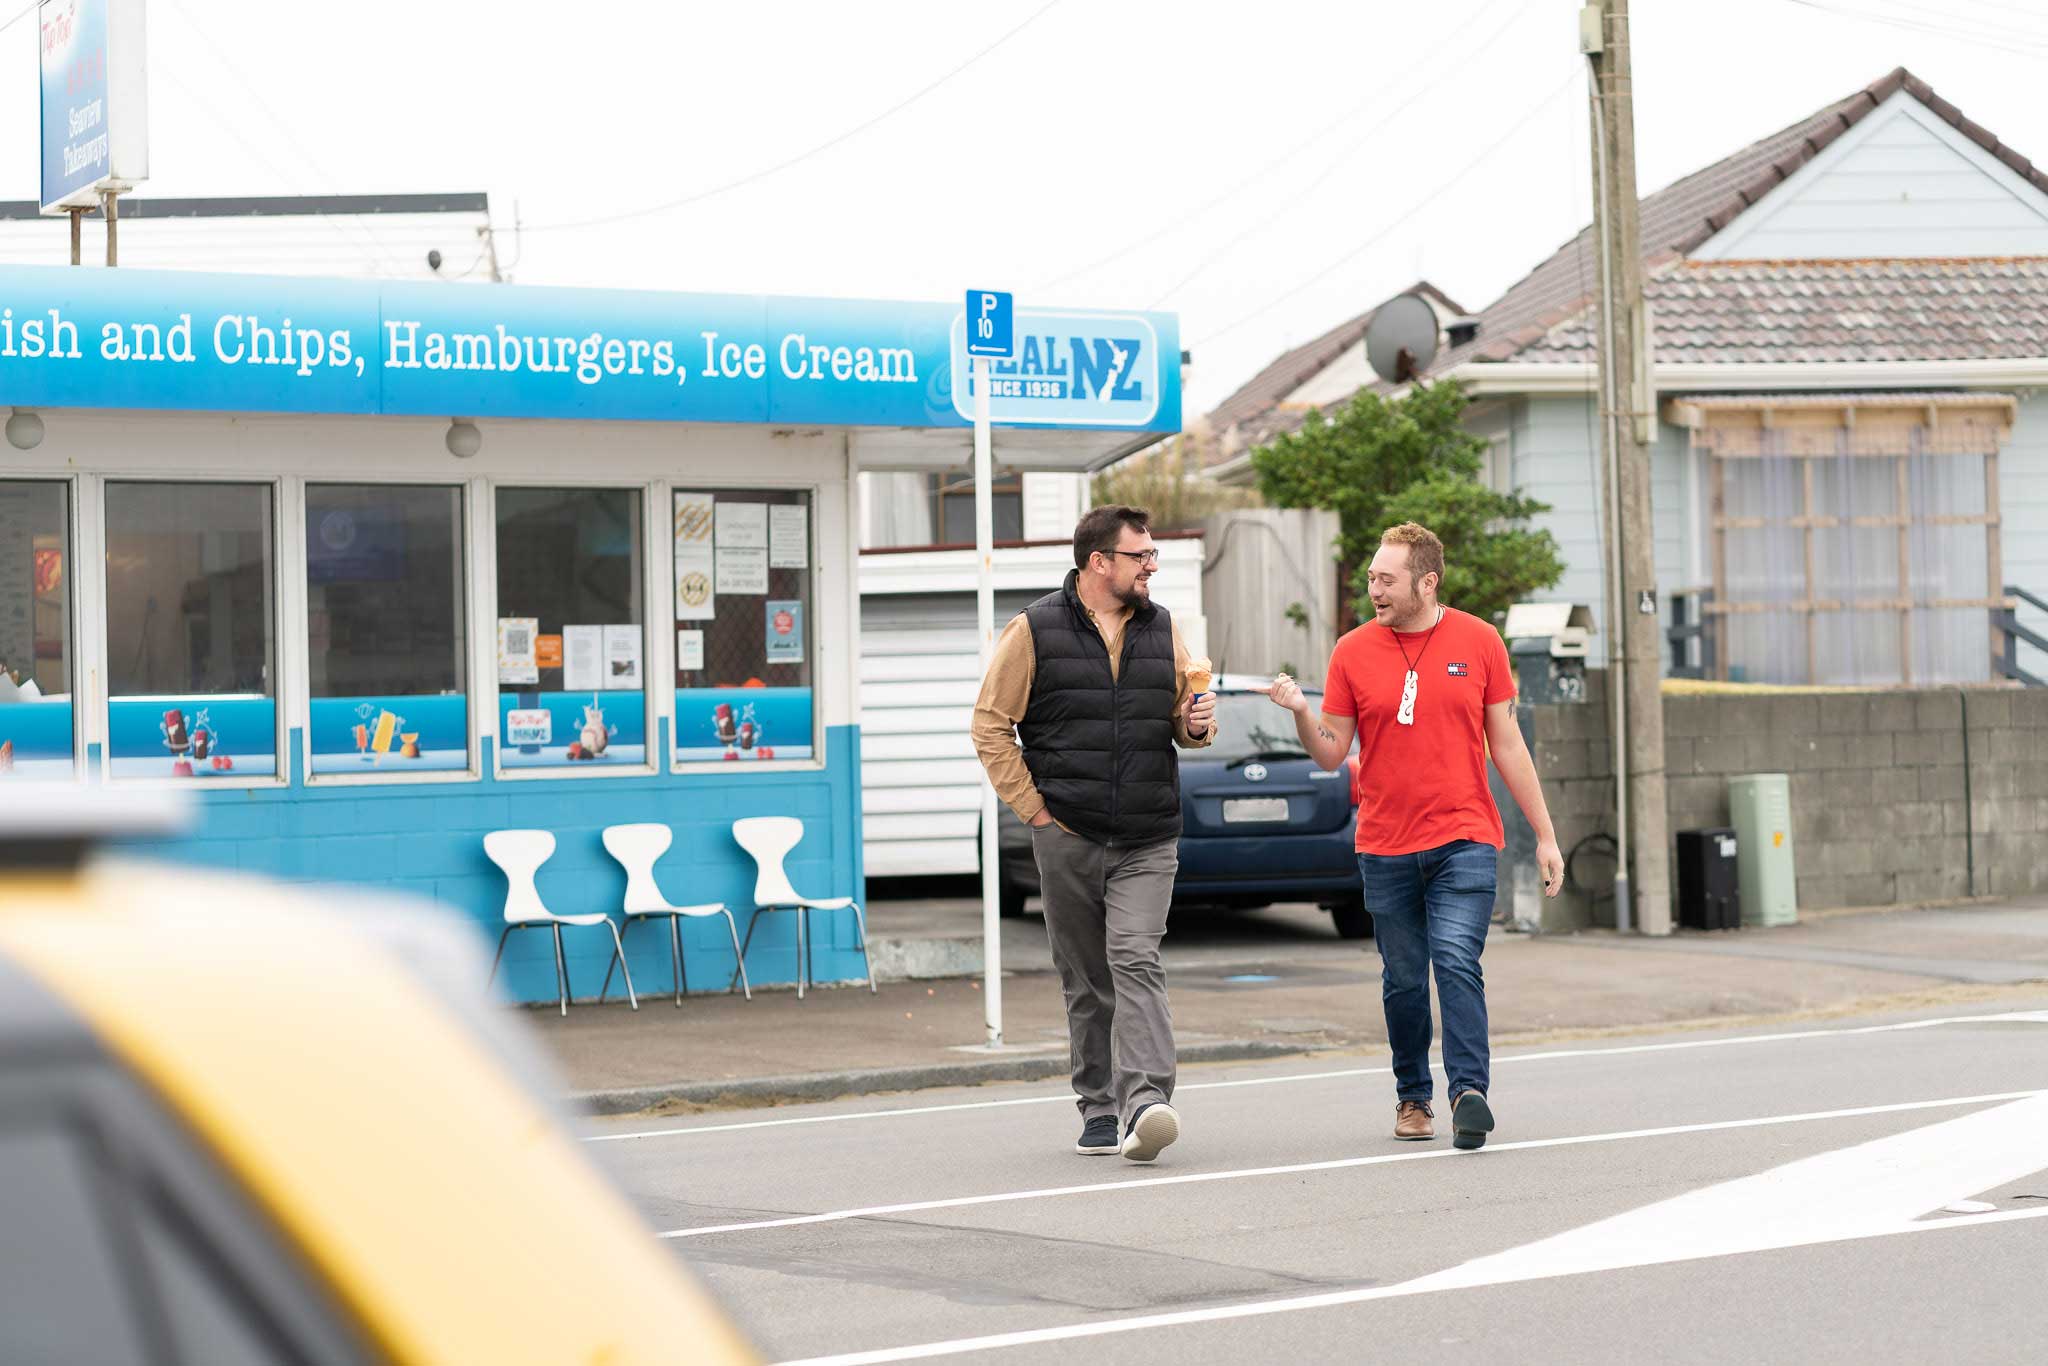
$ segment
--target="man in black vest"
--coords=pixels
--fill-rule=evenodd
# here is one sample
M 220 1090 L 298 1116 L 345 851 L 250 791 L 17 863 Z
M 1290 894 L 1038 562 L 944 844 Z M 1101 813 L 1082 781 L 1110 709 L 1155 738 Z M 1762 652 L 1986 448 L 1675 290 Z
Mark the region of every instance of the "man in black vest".
M 1180 1119 L 1170 1105 L 1176 1062 L 1160 947 L 1177 868 L 1181 807 L 1175 746 L 1202 748 L 1214 739 L 1214 696 L 1190 693 L 1187 651 L 1167 611 L 1151 602 L 1150 580 L 1159 565 L 1145 510 L 1109 505 L 1084 514 L 1073 536 L 1076 567 L 1060 590 L 1041 598 L 1008 624 L 997 643 L 972 719 L 975 745 L 998 795 L 1031 827 L 1048 932 L 1068 1011 L 1073 1082 L 1085 1126 L 1076 1151 L 1149 1163 L 1180 1135 Z

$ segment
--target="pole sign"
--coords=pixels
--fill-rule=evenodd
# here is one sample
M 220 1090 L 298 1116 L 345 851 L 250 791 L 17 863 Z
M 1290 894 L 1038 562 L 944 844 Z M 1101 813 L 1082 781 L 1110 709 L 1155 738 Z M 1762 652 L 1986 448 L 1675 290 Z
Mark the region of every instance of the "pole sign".
M 40 0 L 37 17 L 41 94 L 41 212 L 53 214 L 98 205 L 103 191 L 125 192 L 147 178 L 147 100 L 143 0 Z
M 966 315 L 967 325 L 966 350 L 969 357 L 1009 358 L 1014 351 L 1013 296 L 1006 292 L 970 290 L 966 292 Z

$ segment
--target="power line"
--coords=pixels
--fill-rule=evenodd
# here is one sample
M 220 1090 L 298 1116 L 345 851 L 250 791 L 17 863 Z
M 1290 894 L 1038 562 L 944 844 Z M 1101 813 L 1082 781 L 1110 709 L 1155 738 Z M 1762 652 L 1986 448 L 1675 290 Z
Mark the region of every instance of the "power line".
M 623 222 L 700 203 L 776 175 L 844 143 L 910 107 L 943 86 L 997 50 L 1062 2 L 1050 0 L 981 50 L 914 93 L 858 125 L 789 158 L 733 180 L 673 200 L 593 218 L 539 225 L 526 225 L 524 232 L 566 231 Z
M 1881 15 L 1823 3 L 1819 0 L 1785 0 L 1790 4 L 1857 21 L 1942 37 L 1959 42 L 2009 54 L 2020 52 L 2039 54 L 2048 52 L 2048 44 L 2022 43 L 2016 44 L 1976 37 L 1948 28 L 1895 15 Z
M 1529 121 L 1582 77 L 1575 65 L 1572 76 L 1507 124 L 1507 131 L 1402 214 L 1295 286 L 1269 300 L 1266 304 L 1224 326 L 1193 341 L 1192 346 L 1199 347 L 1214 341 L 1263 316 L 1287 301 L 1311 288 L 1428 208 L 1478 166 L 1525 129 Z
M 3 23 L 0 23 L 0 32 L 4 32 L 11 28 L 23 18 L 38 8 L 41 0 L 30 0 L 30 3 Z
M 1359 135 L 1321 172 L 1279 203 L 1270 213 L 1239 232 L 1203 259 L 1190 271 L 1162 292 L 1147 308 L 1154 309 L 1208 271 L 1213 265 L 1246 240 L 1265 229 L 1311 195 L 1342 167 L 1353 153 L 1425 95 L 1432 93 L 1431 82 L 1426 81 L 1416 91 Z M 1473 61 L 1488 51 L 1527 13 L 1538 12 L 1531 8 L 1516 11 L 1464 60 Z M 1433 60 L 1449 43 L 1431 52 L 1426 61 Z
M 1376 89 L 1371 95 L 1347 108 L 1281 154 L 1194 208 L 1179 213 L 1152 231 L 1085 265 L 1033 286 L 1031 293 L 1041 294 L 1093 273 L 1105 266 L 1165 237 L 1224 203 L 1231 201 L 1246 188 L 1268 177 L 1294 158 L 1349 122 L 1380 99 L 1383 92 Z M 1431 61 L 1450 45 L 1445 43 L 1431 50 L 1424 62 Z M 1488 0 L 1473 17 L 1491 7 L 1493 0 Z M 1463 32 L 1465 24 L 1461 21 L 1452 38 Z

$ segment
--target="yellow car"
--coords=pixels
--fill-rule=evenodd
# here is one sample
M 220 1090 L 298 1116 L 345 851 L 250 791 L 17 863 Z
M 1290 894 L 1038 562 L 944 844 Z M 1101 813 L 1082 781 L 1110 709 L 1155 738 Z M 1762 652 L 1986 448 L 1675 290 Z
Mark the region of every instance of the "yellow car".
M 746 1362 L 755 1356 L 588 1158 L 550 1103 L 545 1071 L 514 1023 L 482 998 L 482 957 L 468 935 L 406 907 L 155 864 L 80 863 L 84 826 L 134 828 L 170 818 L 104 792 L 10 789 L 0 813 L 0 1361 L 143 1363 L 348 1362 L 519 1363 Z

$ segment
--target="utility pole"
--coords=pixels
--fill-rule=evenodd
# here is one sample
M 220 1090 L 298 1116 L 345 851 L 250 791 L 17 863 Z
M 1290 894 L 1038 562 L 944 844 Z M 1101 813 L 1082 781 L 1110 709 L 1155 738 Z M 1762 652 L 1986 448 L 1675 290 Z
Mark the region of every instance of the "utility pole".
M 1634 142 L 1628 0 L 1592 0 L 1581 12 L 1580 46 L 1592 65 L 1596 119 L 1593 146 L 1596 235 L 1601 255 L 1599 368 L 1603 442 L 1607 448 L 1615 553 L 1607 568 L 1620 582 L 1608 635 L 1611 685 L 1617 721 L 1611 760 L 1617 767 L 1618 865 L 1616 895 L 1617 927 L 1630 928 L 1630 914 L 1645 935 L 1670 934 L 1671 915 L 1658 599 L 1656 588 L 1649 446 L 1657 434 L 1648 320 L 1643 292 Z

